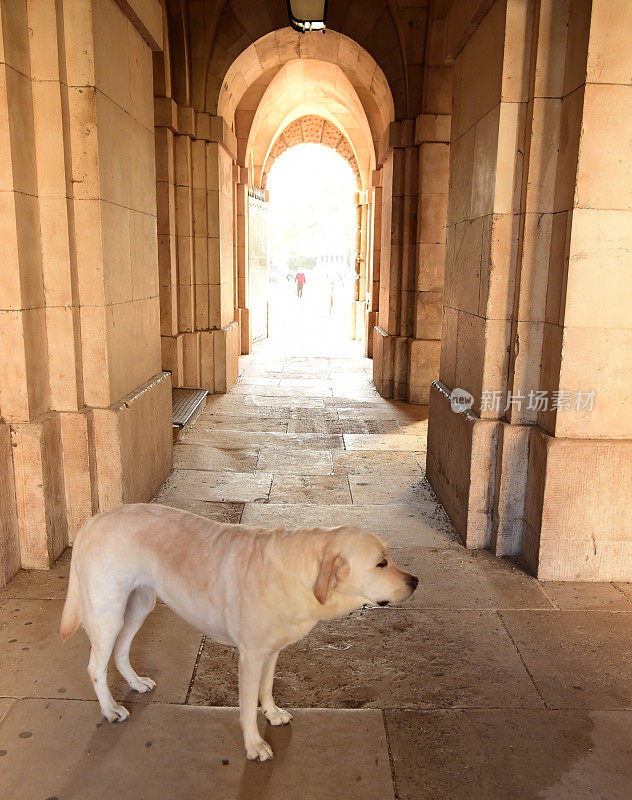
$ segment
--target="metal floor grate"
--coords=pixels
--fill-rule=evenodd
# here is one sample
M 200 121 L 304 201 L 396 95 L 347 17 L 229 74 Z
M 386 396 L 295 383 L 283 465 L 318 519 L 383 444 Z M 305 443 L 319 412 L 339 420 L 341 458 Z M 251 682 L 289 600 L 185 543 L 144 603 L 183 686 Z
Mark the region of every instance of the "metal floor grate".
M 208 391 L 203 389 L 183 388 L 172 388 L 172 418 L 174 427 L 181 428 L 185 426 L 198 409 L 205 401 Z

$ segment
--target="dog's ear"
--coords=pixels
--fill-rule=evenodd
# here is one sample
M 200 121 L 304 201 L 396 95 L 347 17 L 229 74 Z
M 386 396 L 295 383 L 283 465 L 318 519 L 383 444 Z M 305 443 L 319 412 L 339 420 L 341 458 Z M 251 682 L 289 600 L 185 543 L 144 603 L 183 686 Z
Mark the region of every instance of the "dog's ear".
M 338 586 L 339 582 L 347 576 L 350 570 L 348 562 L 340 555 L 329 550 L 325 552 L 324 556 L 321 563 L 316 583 L 314 587 L 314 594 L 319 603 L 324 605 L 327 601 L 332 591 Z

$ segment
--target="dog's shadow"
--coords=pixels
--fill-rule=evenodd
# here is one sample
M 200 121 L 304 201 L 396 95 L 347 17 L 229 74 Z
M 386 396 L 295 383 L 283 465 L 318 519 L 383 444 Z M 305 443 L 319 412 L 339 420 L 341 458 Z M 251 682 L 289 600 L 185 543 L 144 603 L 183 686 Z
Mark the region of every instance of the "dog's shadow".
M 242 773 L 239 790 L 236 800 L 265 800 L 269 797 L 268 788 L 276 767 L 282 763 L 286 752 L 290 744 L 293 735 L 292 724 L 280 726 L 265 725 L 262 735 L 271 746 L 274 753 L 274 758 L 265 762 L 246 761 Z

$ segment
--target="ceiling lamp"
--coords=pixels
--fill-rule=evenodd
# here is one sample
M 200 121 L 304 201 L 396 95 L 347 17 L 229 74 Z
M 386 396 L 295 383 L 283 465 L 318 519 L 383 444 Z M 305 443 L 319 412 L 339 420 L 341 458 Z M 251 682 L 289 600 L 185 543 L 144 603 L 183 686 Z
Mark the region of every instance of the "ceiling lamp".
M 313 31 L 320 31 L 325 32 L 327 11 L 327 0 L 287 0 L 289 17 L 292 28 L 302 33 Z

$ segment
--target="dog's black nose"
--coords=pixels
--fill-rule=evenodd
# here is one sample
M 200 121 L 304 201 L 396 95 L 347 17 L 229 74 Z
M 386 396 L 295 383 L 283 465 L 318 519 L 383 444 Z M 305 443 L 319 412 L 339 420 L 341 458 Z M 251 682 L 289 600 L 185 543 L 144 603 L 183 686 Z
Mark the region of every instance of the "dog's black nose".
M 417 588 L 419 580 L 416 576 L 411 575 L 407 580 L 408 584 L 412 591 L 413 591 Z
M 378 601 L 378 603 L 377 604 L 382 607 L 386 606 L 390 603 L 389 602 L 388 600 L 384 600 L 382 601 Z

